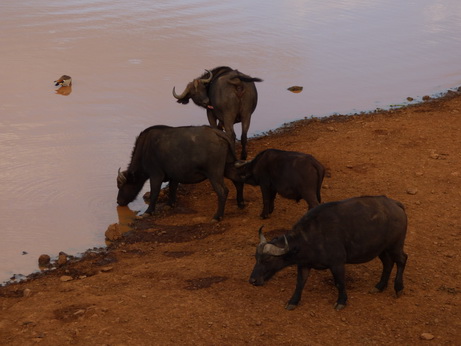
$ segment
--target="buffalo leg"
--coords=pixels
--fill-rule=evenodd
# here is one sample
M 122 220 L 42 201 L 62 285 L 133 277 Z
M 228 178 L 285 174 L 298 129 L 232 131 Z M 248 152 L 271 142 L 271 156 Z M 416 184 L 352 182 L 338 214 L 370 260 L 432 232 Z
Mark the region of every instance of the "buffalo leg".
M 292 296 L 288 302 L 285 307 L 287 310 L 291 310 L 295 309 L 297 305 L 298 305 L 301 298 L 302 292 L 305 285 L 309 276 L 310 268 L 299 266 L 298 265 L 297 276 L 297 281 L 295 290 Z
M 179 185 L 178 182 L 174 181 L 170 181 L 169 184 L 169 196 L 168 205 L 172 207 L 174 207 L 174 206 L 176 202 L 176 196 L 178 185 Z
M 311 209 L 319 205 L 320 204 L 317 197 L 316 193 L 312 192 L 304 195 L 303 198 L 306 202 L 308 205 L 308 209 Z
M 402 293 L 404 288 L 403 281 L 403 273 L 405 268 L 408 255 L 402 251 L 400 255 L 396 258 L 397 270 L 396 277 L 394 283 L 394 287 L 396 294 L 397 297 L 401 296 Z
M 247 156 L 247 152 L 246 148 L 247 144 L 247 135 L 250 125 L 251 114 L 246 114 L 241 116 L 242 122 L 241 144 L 242 148 L 241 155 L 241 160 L 246 160 Z
M 263 209 L 260 215 L 261 218 L 264 219 L 268 218 L 271 213 L 273 212 L 274 206 L 275 193 L 272 190 L 269 184 L 265 183 L 261 183 L 260 186 L 263 202 Z
M 389 278 L 394 264 L 394 262 L 387 250 L 379 255 L 379 257 L 382 263 L 383 267 L 381 277 L 379 282 L 375 285 L 375 289 L 370 292 L 372 293 L 381 292 L 387 287 Z
M 330 268 L 330 270 L 334 278 L 334 281 L 336 286 L 338 290 L 338 297 L 337 301 L 334 306 L 335 309 L 339 311 L 339 310 L 343 309 L 346 305 L 347 300 L 347 296 L 345 284 L 345 268 L 344 264 L 342 264 Z
M 224 214 L 225 205 L 227 198 L 228 194 L 228 190 L 222 179 L 220 179 L 219 183 L 217 179 L 210 179 L 211 184 L 218 197 L 218 207 L 217 211 L 213 217 L 214 220 L 219 221 L 221 220 Z
M 207 116 L 209 123 L 212 128 L 218 128 L 217 120 L 215 116 L 214 115 L 212 110 L 207 109 Z M 222 127 L 221 128 L 222 130 Z
M 234 187 L 235 185 L 236 192 L 237 204 L 240 209 L 243 209 L 245 206 L 243 193 L 244 187 L 244 183 L 238 182 L 233 181 Z
M 146 214 L 152 214 L 155 210 L 156 205 L 160 190 L 162 182 L 163 182 L 163 177 L 152 177 L 151 175 L 150 180 L 150 199 L 149 206 L 145 212 L 143 213 Z

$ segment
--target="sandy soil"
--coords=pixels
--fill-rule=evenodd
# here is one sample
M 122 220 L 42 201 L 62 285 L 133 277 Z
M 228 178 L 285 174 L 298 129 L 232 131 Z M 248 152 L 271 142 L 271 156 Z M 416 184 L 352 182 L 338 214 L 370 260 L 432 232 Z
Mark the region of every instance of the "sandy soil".
M 265 221 L 258 218 L 263 204 L 257 187 L 246 187 L 247 208 L 241 211 L 237 208 L 232 187 L 224 219 L 221 223 L 209 223 L 216 206 L 216 198 L 208 182 L 182 188 L 176 208 L 135 223 L 135 229 L 104 251 L 89 251 L 82 261 L 72 262 L 37 278 L 0 288 L 0 339 L 4 345 L 28 345 L 38 343 L 49 345 L 78 344 L 84 345 L 239 344 L 270 345 L 308 344 L 313 345 L 344 344 L 461 345 L 461 161 L 461 95 L 452 91 L 445 97 L 395 111 L 296 122 L 284 128 L 249 141 L 249 158 L 267 147 L 306 152 L 313 155 L 328 168 L 330 176 L 325 180 L 322 194 L 323 202 L 367 194 L 385 194 L 404 203 L 409 217 L 409 226 L 405 250 L 409 256 L 404 278 L 406 286 L 404 295 L 396 300 L 392 288 L 376 295 L 367 293 L 378 280 L 381 268 L 379 260 L 347 267 L 348 307 L 338 312 L 333 309 L 337 294 L 329 271 L 312 271 L 299 307 L 293 311 L 284 310 L 284 305 L 291 295 L 295 285 L 295 268 L 287 268 L 262 287 L 254 287 L 247 282 L 253 266 L 258 227 L 264 224 L 267 238 L 271 238 L 289 229 L 306 210 L 306 204 L 277 197 L 273 216 Z

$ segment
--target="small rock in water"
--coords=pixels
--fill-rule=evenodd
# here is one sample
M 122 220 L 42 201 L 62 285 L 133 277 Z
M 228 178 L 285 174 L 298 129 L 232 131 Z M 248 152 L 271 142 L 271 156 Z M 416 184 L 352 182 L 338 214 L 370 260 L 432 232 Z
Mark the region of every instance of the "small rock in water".
M 60 252 L 58 258 L 57 262 L 59 266 L 62 266 L 66 264 L 67 262 L 67 254 L 63 252 Z
M 300 93 L 303 89 L 303 87 L 301 86 L 293 86 L 286 89 L 294 93 Z
M 110 225 L 106 231 L 105 234 L 106 239 L 110 241 L 114 241 L 121 238 L 122 234 L 122 233 L 117 223 Z
M 41 254 L 38 260 L 38 262 L 40 267 L 45 267 L 49 265 L 50 263 L 50 256 L 46 254 Z

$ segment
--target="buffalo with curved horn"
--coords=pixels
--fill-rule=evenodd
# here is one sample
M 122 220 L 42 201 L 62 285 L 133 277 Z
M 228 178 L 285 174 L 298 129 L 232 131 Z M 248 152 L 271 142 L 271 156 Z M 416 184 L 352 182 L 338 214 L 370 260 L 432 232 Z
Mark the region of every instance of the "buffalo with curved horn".
M 174 86 L 173 94 L 178 103 L 187 104 L 191 98 L 195 104 L 206 109 L 208 120 L 211 127 L 222 129 L 229 134 L 235 142 L 236 137 L 233 126 L 236 123 L 242 122 L 241 146 L 242 144 L 241 159 L 245 160 L 247 156 L 246 143 L 247 145 L 247 133 L 249 129 L 252 114 L 256 108 L 258 95 L 254 82 L 262 82 L 262 79 L 251 77 L 229 67 L 225 66 L 213 68 L 211 71 L 207 70 L 205 74 L 189 83 L 181 94 L 177 94 Z

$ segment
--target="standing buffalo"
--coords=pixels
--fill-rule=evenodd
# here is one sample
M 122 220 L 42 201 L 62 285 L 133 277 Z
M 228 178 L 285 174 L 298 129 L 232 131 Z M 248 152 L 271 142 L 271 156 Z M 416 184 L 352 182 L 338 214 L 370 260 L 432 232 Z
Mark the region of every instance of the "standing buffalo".
M 241 142 L 242 146 L 241 159 L 245 160 L 247 156 L 246 146 L 247 142 L 247 134 L 250 124 L 251 116 L 255 109 L 257 104 L 257 91 L 254 82 L 263 82 L 258 78 L 253 78 L 229 67 L 222 66 L 206 72 L 205 74 L 189 83 L 184 91 L 179 96 L 173 87 L 173 95 L 177 100 L 178 103 L 187 104 L 191 98 L 195 104 L 206 109 L 209 123 L 213 128 L 217 128 L 224 129 L 231 137 L 235 141 L 236 136 L 233 127 L 235 123 L 242 122 L 242 127 Z
M 283 236 L 267 242 L 260 230 L 260 243 L 257 247 L 256 256 L 256 263 L 250 277 L 250 283 L 257 286 L 261 285 L 268 280 L 277 272 L 286 266 L 297 265 L 298 271 L 296 288 L 285 309 L 292 310 L 298 305 L 311 268 L 320 270 L 329 269 L 333 275 L 335 284 L 338 289 L 338 298 L 334 309 L 339 310 L 345 307 L 347 299 L 345 284 L 345 263 L 365 263 L 379 256 L 383 264 L 383 268 L 380 281 L 376 284 L 373 292 L 381 292 L 386 288 L 394 263 L 398 264 L 394 285 L 395 292 L 399 297 L 403 290 L 403 277 L 407 256 L 403 250 L 407 227 L 407 217 L 402 204 L 384 196 L 365 196 L 322 204 L 306 213 L 294 226 L 292 231 Z
M 260 187 L 263 199 L 263 209 L 261 214 L 261 218 L 268 218 L 274 209 L 274 200 L 277 193 L 286 198 L 297 200 L 303 199 L 307 202 L 309 209 L 319 205 L 321 201 L 321 197 L 320 192 L 325 173 L 324 167 L 313 156 L 303 153 L 273 149 L 268 149 L 261 152 L 252 160 L 243 164 L 239 164 L 238 171 L 238 176 L 246 183 Z
M 189 184 L 198 183 L 208 178 L 218 197 L 218 208 L 212 219 L 220 220 L 223 216 L 228 190 L 224 182 L 224 177 L 227 167 L 233 167 L 236 158 L 232 143 L 227 134 L 207 126 L 172 127 L 160 125 L 147 128 L 137 137 L 133 151 L 131 161 L 126 171 L 118 173 L 117 182 L 118 189 L 117 204 L 125 206 L 136 198 L 146 181 L 150 178 L 150 202 L 145 214 L 150 214 L 154 212 L 157 200 L 162 183 L 169 181 L 169 205 L 173 206 L 176 200 L 176 191 L 179 183 Z M 243 207 L 243 183 L 236 183 L 238 207 Z

